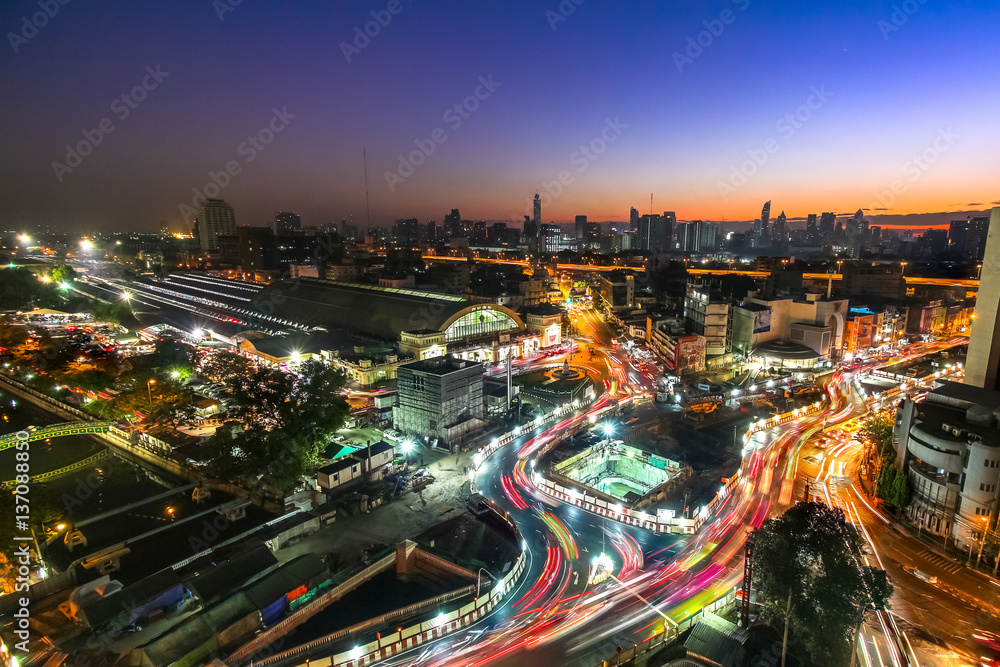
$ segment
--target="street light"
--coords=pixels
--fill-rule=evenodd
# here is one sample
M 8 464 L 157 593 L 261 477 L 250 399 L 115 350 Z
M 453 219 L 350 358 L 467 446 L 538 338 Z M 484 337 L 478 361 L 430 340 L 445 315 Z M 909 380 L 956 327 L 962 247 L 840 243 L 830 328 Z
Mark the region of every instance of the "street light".
M 152 405 L 151 389 L 151 385 L 156 383 L 156 379 L 149 379 L 147 382 L 147 388 L 149 397 L 149 401 Z

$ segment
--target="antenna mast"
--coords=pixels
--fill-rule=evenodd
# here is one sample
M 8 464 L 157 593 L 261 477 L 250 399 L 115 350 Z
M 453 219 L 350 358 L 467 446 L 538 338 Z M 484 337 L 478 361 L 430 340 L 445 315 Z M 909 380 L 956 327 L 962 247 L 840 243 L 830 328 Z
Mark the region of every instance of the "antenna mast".
M 366 148 L 363 148 L 364 175 L 366 202 L 366 223 L 368 228 L 370 229 L 370 206 L 368 182 L 367 162 L 366 153 Z

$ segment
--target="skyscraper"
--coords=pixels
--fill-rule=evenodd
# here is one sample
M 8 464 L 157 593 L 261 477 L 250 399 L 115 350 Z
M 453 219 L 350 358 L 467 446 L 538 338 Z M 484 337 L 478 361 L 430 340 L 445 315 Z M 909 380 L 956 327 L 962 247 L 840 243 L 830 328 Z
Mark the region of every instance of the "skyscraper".
M 540 229 L 541 221 L 541 203 L 540 196 L 537 192 L 534 197 L 533 206 L 533 221 Z
M 823 212 L 820 219 L 819 229 L 819 233 L 824 243 L 830 242 L 835 231 L 836 218 L 837 214 L 834 212 Z
M 772 236 L 772 243 L 776 246 L 780 246 L 787 242 L 788 238 L 786 228 L 786 216 L 784 211 L 782 211 L 777 218 L 774 225 Z
M 200 206 L 196 223 L 199 235 L 200 249 L 205 250 L 215 250 L 219 248 L 218 237 L 223 236 L 231 236 L 235 237 L 237 233 L 234 210 L 228 203 L 219 199 L 206 199 Z
M 665 211 L 661 219 L 661 230 L 662 228 L 660 250 L 663 251 L 671 251 L 675 249 L 675 229 L 677 224 L 676 213 L 672 211 Z
M 451 209 L 450 213 L 445 215 L 442 226 L 444 234 L 448 238 L 463 238 L 461 218 L 459 209 Z
M 771 201 L 769 200 L 762 206 L 761 220 L 762 234 L 765 239 L 769 239 L 770 235 L 770 231 L 768 227 L 770 219 L 770 215 Z
M 275 213 L 275 226 L 274 230 L 276 234 L 283 234 L 293 232 L 299 230 L 301 226 L 300 216 L 292 212 L 286 212 L 282 211 Z
M 587 222 L 587 215 L 577 215 L 575 218 L 575 237 L 577 241 L 583 240 L 584 236 L 584 228 Z
M 639 211 L 635 207 L 631 207 L 629 215 L 629 231 L 635 231 L 637 230 L 640 217 Z
M 641 217 L 638 224 L 638 249 L 656 252 L 660 249 L 661 241 L 661 217 L 656 214 L 648 214 Z
M 996 390 L 1000 389 L 998 378 L 998 366 L 1000 366 L 1000 334 L 998 318 L 1000 314 L 1000 206 L 992 208 L 985 248 L 985 259 L 980 276 L 980 283 L 976 307 L 976 318 L 972 328 L 967 357 L 964 383 L 985 389 Z
M 963 220 L 951 221 L 948 240 L 948 253 L 955 257 L 970 261 L 981 261 L 984 256 L 985 245 L 989 226 L 989 218 L 985 216 L 976 216 Z
M 812 244 L 816 243 L 818 235 L 817 224 L 817 214 L 808 214 L 806 225 L 806 238 L 807 244 Z

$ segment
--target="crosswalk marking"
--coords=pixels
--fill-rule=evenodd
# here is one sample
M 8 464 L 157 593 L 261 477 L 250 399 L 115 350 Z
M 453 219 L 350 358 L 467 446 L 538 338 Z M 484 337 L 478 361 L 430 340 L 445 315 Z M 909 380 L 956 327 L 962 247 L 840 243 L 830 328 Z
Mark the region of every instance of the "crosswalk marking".
M 918 555 L 925 560 L 939 567 L 949 573 L 954 574 L 960 572 L 963 566 L 950 559 L 944 557 L 928 550 L 923 550 Z

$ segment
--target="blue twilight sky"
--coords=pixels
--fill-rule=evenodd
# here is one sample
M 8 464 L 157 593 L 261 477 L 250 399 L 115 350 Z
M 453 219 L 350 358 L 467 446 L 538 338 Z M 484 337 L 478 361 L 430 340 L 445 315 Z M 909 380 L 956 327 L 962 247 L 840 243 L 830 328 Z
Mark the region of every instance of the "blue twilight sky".
M 0 9 L 0 80 L 4 88 L 0 216 L 3 228 L 25 230 L 52 225 L 68 230 L 158 229 L 161 220 L 183 229 L 186 209 L 216 174 L 219 195 L 235 207 L 239 224 L 269 224 L 276 210 L 297 210 L 306 224 L 366 218 L 363 151 L 367 149 L 372 224 L 409 216 L 438 220 L 456 206 L 467 219 L 521 219 L 534 192 L 543 193 L 543 220 L 627 220 L 629 208 L 675 210 L 681 219 L 753 220 L 765 199 L 792 217 L 828 210 L 894 214 L 983 210 L 1000 198 L 996 175 L 1000 166 L 1000 59 L 989 46 L 988 27 L 1000 23 L 1000 2 L 786 2 L 520 1 L 433 2 L 425 0 L 326 3 L 252 0 L 177 0 L 167 3 L 68 1 L 49 19 L 39 7 L 58 0 L 7 0 Z M 119 99 L 137 87 L 141 101 Z M 374 37 L 354 40 L 367 27 Z

